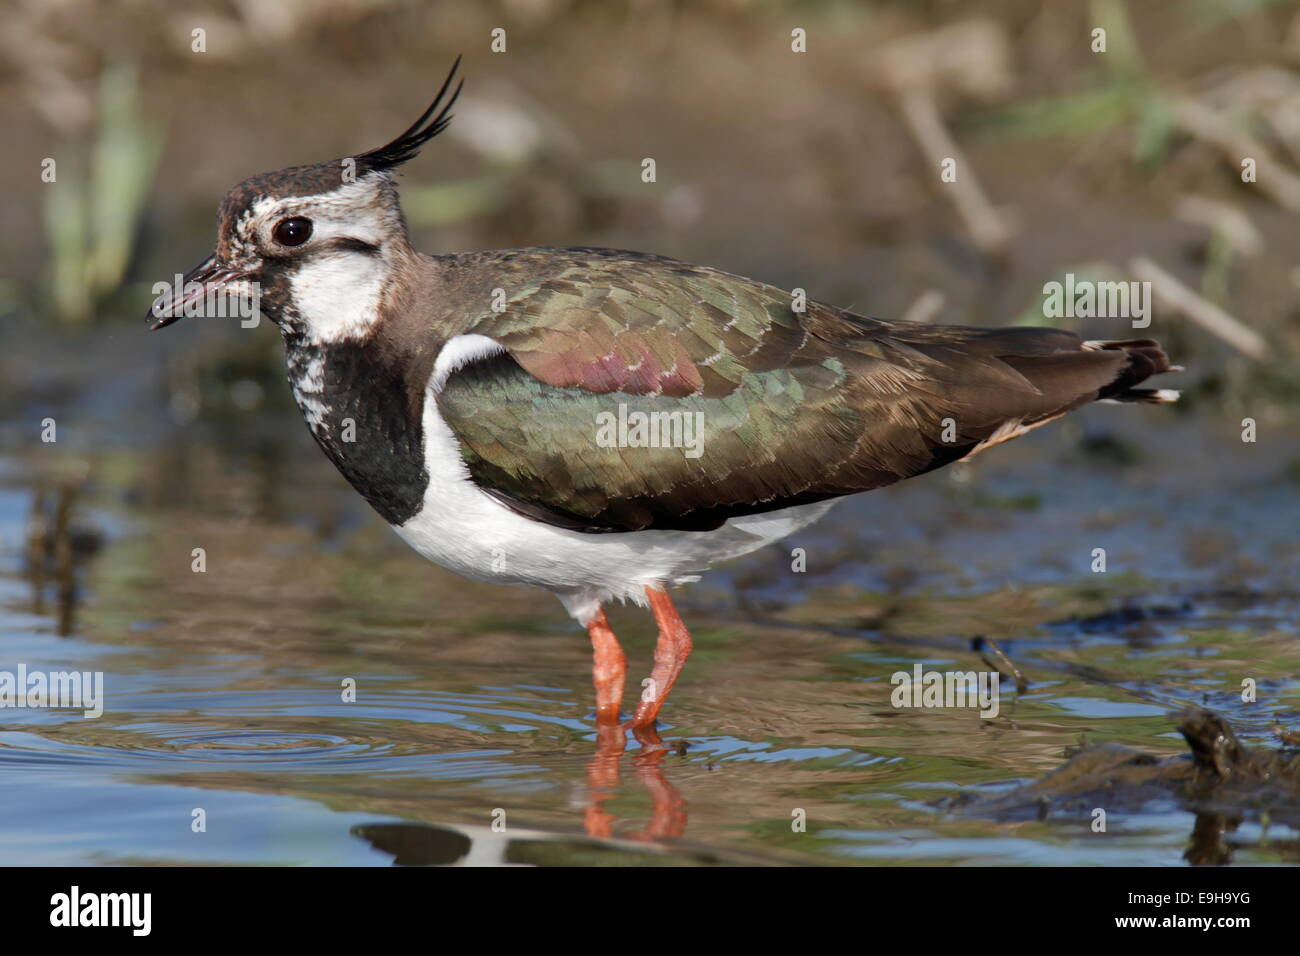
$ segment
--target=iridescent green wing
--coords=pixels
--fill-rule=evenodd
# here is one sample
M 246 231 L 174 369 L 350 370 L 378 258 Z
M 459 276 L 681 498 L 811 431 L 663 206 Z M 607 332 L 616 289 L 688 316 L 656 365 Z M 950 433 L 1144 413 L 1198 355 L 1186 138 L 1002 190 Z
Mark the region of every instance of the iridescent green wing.
M 1079 354 L 1077 337 L 1051 330 L 989 330 L 895 325 L 857 317 L 814 303 L 797 312 L 791 295 L 773 287 L 716 271 L 648 257 L 613 263 L 603 259 L 577 263 L 516 293 L 503 312 L 482 316 L 469 331 L 495 339 L 506 352 L 470 364 L 451 375 L 437 398 L 439 411 L 458 439 L 472 479 L 517 510 L 561 526 L 590 531 L 715 528 L 730 517 L 762 512 L 883 486 L 961 457 L 1010 418 L 1033 419 L 1060 412 L 1061 396 L 1046 393 L 996 352 L 1005 350 Z M 1035 339 L 1018 344 L 1005 332 L 1032 333 Z

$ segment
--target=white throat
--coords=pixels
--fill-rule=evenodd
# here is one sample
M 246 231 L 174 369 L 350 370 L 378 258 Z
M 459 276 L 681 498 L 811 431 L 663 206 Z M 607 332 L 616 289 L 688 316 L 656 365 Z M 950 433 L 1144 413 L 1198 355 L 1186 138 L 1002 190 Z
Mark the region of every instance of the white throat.
M 326 344 L 364 336 L 378 318 L 382 291 L 389 274 L 389 267 L 381 257 L 349 253 L 341 253 L 313 259 L 301 265 L 290 279 L 291 300 L 296 308 L 305 341 L 310 344 Z

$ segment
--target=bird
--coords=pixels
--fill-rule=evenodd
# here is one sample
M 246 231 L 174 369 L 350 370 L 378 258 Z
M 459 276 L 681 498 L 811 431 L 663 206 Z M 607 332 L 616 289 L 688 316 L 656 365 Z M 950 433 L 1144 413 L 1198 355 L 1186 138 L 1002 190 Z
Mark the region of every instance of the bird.
M 290 391 L 315 441 L 355 490 L 417 553 L 467 578 L 550 590 L 590 636 L 597 726 L 619 727 L 628 661 L 604 611 L 614 601 L 649 607 L 659 629 L 651 669 L 626 727 L 653 729 L 692 649 L 692 638 L 669 593 L 716 565 L 778 541 L 821 518 L 842 498 L 931 472 L 1024 434 L 1091 402 L 1166 403 L 1178 399 L 1175 390 L 1138 387 L 1153 375 L 1177 369 L 1154 340 L 1095 341 L 1058 328 L 935 325 L 864 317 L 760 281 L 652 254 L 590 247 L 540 247 L 430 255 L 414 250 L 399 200 L 395 172 L 448 126 L 463 84 L 458 57 L 429 107 L 392 142 L 350 157 L 254 175 L 231 189 L 219 206 L 216 250 L 150 306 L 151 329 L 167 327 L 216 294 L 251 298 L 282 335 Z

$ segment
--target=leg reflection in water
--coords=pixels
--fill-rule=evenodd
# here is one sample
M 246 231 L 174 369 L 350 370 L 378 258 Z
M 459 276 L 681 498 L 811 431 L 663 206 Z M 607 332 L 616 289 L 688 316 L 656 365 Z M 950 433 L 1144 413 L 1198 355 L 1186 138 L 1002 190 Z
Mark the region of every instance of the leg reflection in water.
M 620 834 L 625 839 L 659 840 L 678 838 L 684 833 L 687 819 L 686 804 L 681 795 L 666 779 L 663 762 L 668 751 L 654 727 L 633 727 L 632 732 L 641 748 L 632 758 L 635 776 L 650 794 L 652 803 L 651 818 L 647 826 L 637 832 Z M 620 765 L 626 745 L 626 730 L 618 724 L 597 723 L 597 751 L 588 766 L 589 799 L 584 821 L 587 835 L 596 838 L 612 838 L 616 818 L 605 806 L 620 786 Z

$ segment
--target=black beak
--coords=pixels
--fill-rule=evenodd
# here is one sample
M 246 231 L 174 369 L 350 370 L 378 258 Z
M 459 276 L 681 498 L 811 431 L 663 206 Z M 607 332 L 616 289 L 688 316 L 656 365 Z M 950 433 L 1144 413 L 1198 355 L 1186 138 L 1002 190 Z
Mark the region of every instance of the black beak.
M 151 306 L 146 318 L 154 320 L 149 330 L 158 330 L 175 322 L 186 315 L 186 308 L 193 302 L 205 300 L 208 295 L 219 290 L 230 281 L 245 277 L 241 273 L 220 262 L 214 253 L 190 270 L 182 279 L 180 289 L 170 289 L 158 297 Z

